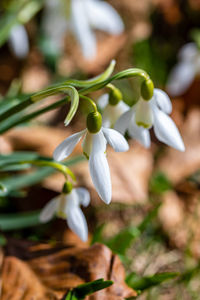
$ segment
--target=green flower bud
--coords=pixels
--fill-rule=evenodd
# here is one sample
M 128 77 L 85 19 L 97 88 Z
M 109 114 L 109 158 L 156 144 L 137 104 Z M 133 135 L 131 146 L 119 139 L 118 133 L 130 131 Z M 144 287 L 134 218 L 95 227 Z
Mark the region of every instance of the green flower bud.
M 62 189 L 63 194 L 67 194 L 71 193 L 71 192 L 73 188 L 73 186 L 71 182 L 67 181 L 66 181 L 63 186 L 63 191 Z
M 109 96 L 109 104 L 114 106 L 118 104 L 122 99 L 122 95 L 121 91 L 117 88 L 114 88 L 110 91 Z
M 87 119 L 87 128 L 89 132 L 94 134 L 95 133 L 99 132 L 102 126 L 102 118 L 101 114 L 97 111 L 96 112 L 92 112 L 88 114 Z
M 142 85 L 141 86 L 141 94 L 144 100 L 148 101 L 149 100 L 153 97 L 154 85 L 152 80 L 150 79 L 143 81 Z

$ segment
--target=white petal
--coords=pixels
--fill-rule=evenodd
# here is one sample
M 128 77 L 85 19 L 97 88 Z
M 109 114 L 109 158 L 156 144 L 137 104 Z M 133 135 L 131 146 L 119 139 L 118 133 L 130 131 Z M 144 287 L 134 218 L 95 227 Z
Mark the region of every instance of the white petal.
M 84 56 L 88 59 L 93 59 L 96 55 L 96 39 L 95 35 L 90 26 L 86 8 L 84 4 L 85 4 L 83 0 L 73 0 L 71 3 L 72 7 L 71 14 L 71 26 L 76 38 L 80 44 Z
M 129 126 L 129 124 L 132 118 L 134 113 L 133 109 L 129 109 L 129 110 L 122 114 L 120 118 L 117 121 L 114 127 L 114 129 L 118 131 L 122 134 L 124 135 Z
M 145 128 L 149 128 L 152 126 L 153 122 L 153 115 L 151 107 L 151 104 L 147 101 L 141 99 L 136 103 L 135 108 L 135 121 L 138 126 L 141 126 Z
M 102 152 L 104 153 L 106 150 L 106 144 L 107 144 L 106 140 L 102 131 L 102 128 L 98 133 L 94 134 L 92 134 L 92 151 L 93 153 Z
M 119 15 L 111 5 L 104 1 L 95 0 L 97 1 L 89 0 L 84 0 L 87 6 L 87 9 L 90 22 L 92 26 L 100 30 L 106 31 L 107 32 L 111 34 L 119 34 L 123 32 L 124 28 L 124 26 L 120 16 Z
M 198 49 L 195 43 L 188 43 L 184 45 L 179 51 L 179 52 L 178 56 L 179 60 L 186 61 L 192 61 L 198 53 Z
M 78 196 L 79 200 L 79 204 L 85 206 L 83 207 L 87 207 L 89 205 L 90 201 L 90 194 L 87 189 L 83 188 L 76 188 L 75 190 Z
M 155 87 L 154 92 L 154 98 L 157 104 L 162 111 L 168 114 L 170 114 L 172 111 L 172 104 L 170 99 L 168 95 L 163 91 L 159 89 L 156 89 Z
M 105 94 L 101 95 L 97 101 L 98 105 L 101 110 L 104 110 L 105 108 L 108 103 L 109 95 L 108 94 Z
M 65 13 L 65 9 L 63 7 L 64 2 L 59 1 L 55 0 L 46 0 L 45 3 L 43 16 L 42 21 L 42 28 L 47 37 L 50 39 L 49 46 L 52 49 L 48 50 L 53 53 L 59 51 L 61 51 L 64 45 L 64 38 L 67 28 L 67 18 Z
M 134 120 L 134 118 L 133 118 L 128 129 L 128 132 L 130 136 L 134 139 L 135 139 L 142 144 L 145 148 L 149 148 L 151 143 L 149 130 L 137 125 Z
M 102 123 L 104 127 L 114 127 L 114 126 L 116 122 L 124 112 L 128 111 L 131 108 L 122 101 L 120 101 L 117 105 L 113 106 L 108 104 L 105 108 L 104 113 L 103 111 L 102 117 L 103 123 Z
M 129 150 L 129 146 L 125 138 L 117 131 L 113 129 L 106 128 L 102 128 L 102 130 L 107 141 L 116 152 L 124 152 Z
M 195 66 L 193 63 L 189 62 L 182 62 L 178 64 L 177 64 L 171 72 L 169 76 L 166 88 L 170 95 L 173 96 L 178 96 L 182 94 L 187 91 L 188 87 L 189 88 L 193 81 L 196 74 Z
M 89 163 L 89 167 L 92 180 L 97 192 L 102 200 L 108 205 L 111 201 L 111 184 L 110 173 L 108 164 L 105 153 L 103 152 L 99 152 L 97 153 L 92 153 L 90 156 Z
M 53 154 L 53 156 L 54 160 L 59 161 L 61 161 L 68 157 L 72 152 L 76 145 L 80 140 L 83 135 L 86 131 L 87 130 L 83 130 L 83 131 L 76 133 L 65 139 L 55 150 Z
M 79 236 L 81 240 L 86 241 L 87 241 L 88 237 L 88 230 L 87 223 L 85 217 L 83 213 L 79 207 L 75 207 L 69 211 L 68 212 L 67 217 L 67 221 L 69 228 Z
M 154 131 L 157 138 L 162 142 L 178 150 L 182 151 L 186 150 L 185 149 L 182 139 L 178 130 L 175 124 L 171 118 L 156 107 L 154 109 Z
M 40 222 L 44 223 L 50 221 L 53 217 L 56 212 L 59 200 L 59 196 L 54 198 L 45 205 L 40 214 L 39 217 Z
M 29 49 L 29 43 L 28 36 L 26 30 L 23 25 L 15 25 L 11 30 L 10 35 L 9 42 L 12 50 L 17 57 L 21 59 L 26 57 L 28 55 Z

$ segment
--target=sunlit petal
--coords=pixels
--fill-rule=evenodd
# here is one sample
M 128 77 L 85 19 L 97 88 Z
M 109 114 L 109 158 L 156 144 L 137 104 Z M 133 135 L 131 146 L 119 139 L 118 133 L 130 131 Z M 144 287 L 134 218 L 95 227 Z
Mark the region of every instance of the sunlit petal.
M 162 142 L 178 150 L 183 151 L 185 150 L 184 144 L 181 137 L 179 132 L 175 124 L 171 118 L 166 114 L 157 108 L 155 106 L 154 111 L 154 131 L 157 138 Z
M 125 138 L 117 131 L 113 129 L 106 128 L 102 128 L 102 130 L 107 141 L 116 152 L 123 152 L 128 151 L 129 147 L 129 146 Z
M 108 94 L 104 94 L 100 96 L 97 102 L 100 109 L 103 110 L 104 110 L 106 106 L 108 103 L 109 95 Z
M 83 130 L 83 131 L 76 133 L 70 136 L 63 141 L 55 150 L 53 154 L 53 156 L 54 160 L 59 161 L 61 161 L 68 157 L 72 152 L 76 145 L 80 140 L 82 136 L 83 136 L 86 131 L 87 130 Z
M 112 6 L 106 2 L 97 0 L 96 1 L 90 0 L 84 0 L 86 5 L 87 5 L 87 9 L 90 22 L 90 23 L 93 27 L 107 32 L 111 34 L 119 34 L 123 32 L 124 28 L 123 22 L 118 14 Z
M 172 111 L 172 105 L 171 101 L 169 97 L 165 92 L 160 89 L 156 89 L 155 87 L 154 92 L 154 98 L 156 102 L 156 103 L 162 111 L 168 114 L 170 114 Z
M 87 59 L 93 59 L 96 55 L 96 39 L 95 34 L 90 26 L 88 17 L 88 13 L 85 4 L 83 0 L 74 0 L 70 2 L 72 7 L 71 12 L 71 28 L 74 32 L 75 36 L 77 40 L 80 44 L 83 54 Z
M 167 84 L 167 90 L 171 96 L 178 96 L 182 94 L 187 91 L 188 87 L 189 88 L 193 81 L 196 74 L 195 67 L 193 63 L 189 62 L 182 62 L 178 64 L 172 70 L 170 75 L 169 76 Z
M 13 52 L 17 57 L 21 59 L 26 57 L 28 55 L 29 49 L 29 43 L 28 36 L 26 30 L 23 25 L 15 25 L 11 30 L 9 40 L 10 46 Z
M 84 215 L 79 206 L 79 202 L 78 195 L 76 192 L 76 190 L 72 190 L 72 192 L 68 195 L 67 196 L 67 205 L 66 209 L 67 221 L 68 225 L 72 231 L 76 233 L 83 241 L 87 241 L 88 235 L 88 229 L 86 220 Z
M 145 101 L 143 100 L 141 98 L 135 106 L 135 121 L 138 126 L 141 126 L 145 128 L 149 128 L 152 126 L 153 122 L 153 115 L 150 103 L 147 101 Z
M 179 60 L 186 61 L 192 61 L 198 53 L 199 50 L 198 49 L 196 44 L 191 42 L 192 43 L 188 43 L 183 46 L 180 50 L 178 56 Z
M 76 188 L 75 190 L 78 196 L 79 201 L 79 205 L 80 204 L 86 207 L 89 205 L 90 201 L 90 194 L 87 189 L 83 188 L 79 187 L 81 188 Z
M 122 134 L 124 135 L 129 126 L 129 124 L 133 116 L 134 111 L 132 110 L 134 109 L 129 109 L 129 110 L 122 114 L 120 118 L 117 121 L 114 127 L 114 129 L 118 131 Z
M 128 132 L 131 138 L 135 139 L 142 144 L 145 148 L 149 148 L 151 143 L 149 130 L 137 125 L 133 119 L 130 123 L 129 125 Z

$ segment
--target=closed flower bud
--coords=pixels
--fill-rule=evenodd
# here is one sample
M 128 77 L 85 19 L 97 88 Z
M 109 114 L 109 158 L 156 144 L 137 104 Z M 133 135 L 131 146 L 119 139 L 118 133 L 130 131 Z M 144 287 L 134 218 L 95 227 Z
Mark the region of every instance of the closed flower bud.
M 147 101 L 151 99 L 153 96 L 154 89 L 154 85 L 151 79 L 150 79 L 143 81 L 143 82 L 141 86 L 141 94 L 143 99 Z
M 89 132 L 94 134 L 100 131 L 100 130 L 102 126 L 102 117 L 100 113 L 96 111 L 97 112 L 92 112 L 88 114 L 87 119 L 87 128 Z
M 121 91 L 117 88 L 115 88 L 111 90 L 109 94 L 109 104 L 113 106 L 117 105 L 122 99 L 122 95 Z
M 73 188 L 73 186 L 71 182 L 67 181 L 66 181 L 63 186 L 63 191 L 62 189 L 63 194 L 67 194 L 71 193 L 71 192 Z

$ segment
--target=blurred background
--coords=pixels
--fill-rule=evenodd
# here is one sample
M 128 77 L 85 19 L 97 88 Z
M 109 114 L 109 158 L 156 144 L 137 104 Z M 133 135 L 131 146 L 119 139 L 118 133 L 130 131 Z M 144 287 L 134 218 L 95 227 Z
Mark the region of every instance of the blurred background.
M 130 141 L 130 152 L 117 154 L 108 149 L 108 159 L 111 170 L 113 193 L 112 204 L 108 207 L 102 203 L 94 189 L 88 171 L 87 162 L 82 161 L 71 167 L 77 177 L 78 185 L 87 187 L 91 191 L 92 199 L 91 206 L 84 210 L 88 222 L 90 235 L 88 244 L 84 244 L 66 227 L 65 222 L 57 219 L 45 225 L 35 224 L 34 217 L 30 223 L 25 223 L 14 230 L 0 221 L 0 243 L 6 247 L 7 254 L 12 252 L 13 240 L 36 242 L 49 241 L 53 243 L 60 241 L 85 248 L 91 243 L 99 242 L 108 246 L 113 252 L 118 254 L 125 267 L 127 274 L 132 274 L 128 282 L 130 286 L 143 292 L 136 299 L 160 300 L 183 299 L 200 299 L 200 261 L 200 123 L 200 0 L 107 0 L 120 16 L 124 24 L 124 30 L 118 34 L 111 34 L 104 30 L 94 30 L 96 38 L 96 52 L 94 56 L 86 57 L 83 52 L 80 43 L 69 24 L 62 23 L 62 9 L 58 9 L 58 1 L 49 1 L 1 0 L 0 8 L 0 103 L 16 96 L 36 92 L 53 83 L 60 82 L 68 78 L 85 79 L 95 76 L 104 71 L 113 57 L 117 62 L 115 71 L 136 67 L 143 69 L 151 76 L 155 86 L 167 91 L 172 101 L 173 107 L 172 117 L 180 130 L 187 150 L 181 153 L 158 142 L 152 132 L 152 144 L 150 149 L 145 149 L 135 141 Z M 83 128 L 85 119 L 79 112 L 68 128 L 64 127 L 63 121 L 68 109 L 64 106 L 41 115 L 32 120 L 10 130 L 0 136 L 0 155 L 8 155 L 15 151 L 37 152 L 42 156 L 51 157 L 54 149 L 67 136 Z M 8 187 L 8 193 L 0 197 L 0 214 L 29 212 L 39 210 L 51 199 L 61 191 L 64 180 L 63 175 L 35 169 L 26 168 L 18 170 L 3 170 L 0 175 L 2 181 Z M 134 103 L 138 98 L 137 80 L 123 80 L 117 83 L 123 94 L 125 103 Z M 140 281 L 146 276 L 162 273 L 163 272 L 176 272 L 180 275 L 163 283 L 159 278 L 152 283 Z M 35 106 L 41 109 L 59 99 L 56 95 Z M 188 60 L 190 65 L 177 74 L 175 67 Z M 195 48 L 194 52 L 180 50 L 190 42 Z M 92 94 L 93 99 L 97 99 L 105 90 Z M 80 156 L 81 146 L 77 146 L 75 155 Z M 180 85 L 174 88 L 173 82 L 180 79 Z M 191 69 L 191 73 L 186 72 Z

